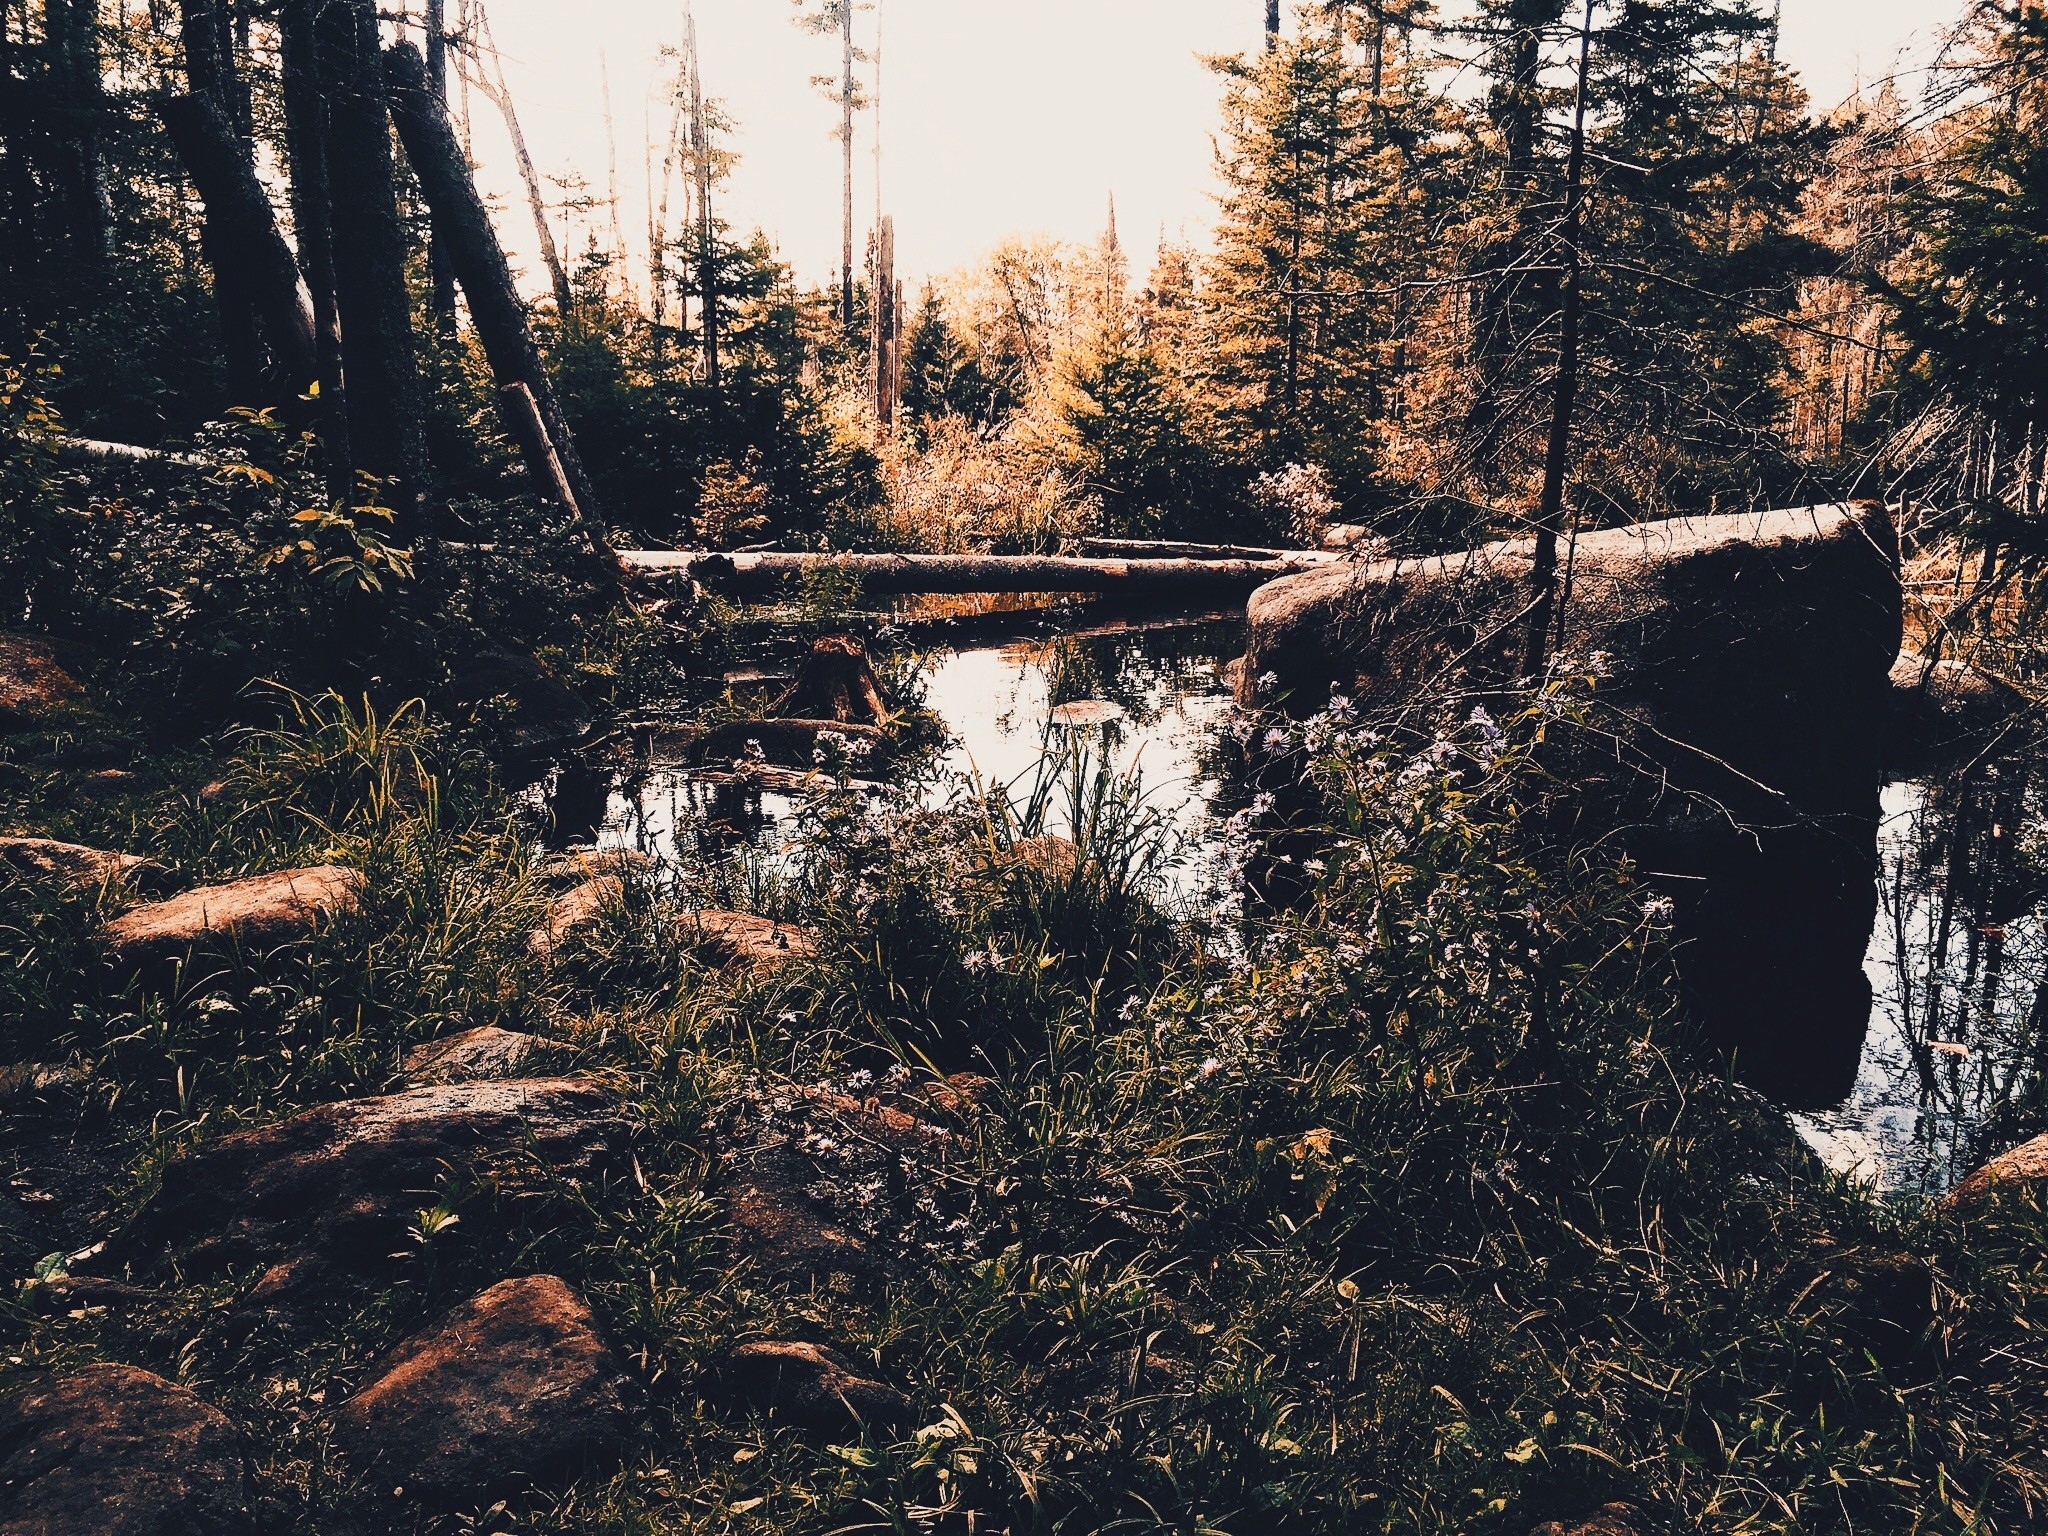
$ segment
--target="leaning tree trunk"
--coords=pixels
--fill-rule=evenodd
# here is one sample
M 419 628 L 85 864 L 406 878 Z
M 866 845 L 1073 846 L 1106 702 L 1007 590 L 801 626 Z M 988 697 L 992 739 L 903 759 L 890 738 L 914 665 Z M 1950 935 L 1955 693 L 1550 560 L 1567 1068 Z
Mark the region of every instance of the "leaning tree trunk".
M 238 308 L 246 306 L 256 318 L 264 348 L 274 364 L 273 387 L 291 398 L 307 392 L 319 375 L 314 320 L 300 291 L 298 266 L 275 221 L 274 213 L 244 146 L 212 100 L 195 94 L 161 100 L 158 110 L 190 178 L 206 206 L 206 245 L 217 292 Z
M 319 58 L 328 106 L 327 166 L 330 183 L 337 305 L 343 339 L 351 444 L 357 468 L 386 480 L 402 538 L 422 533 L 427 467 L 422 398 L 405 276 L 406 242 L 394 192 L 394 171 L 374 0 L 325 0 L 315 15 Z
M 282 94 L 291 171 L 291 195 L 300 264 L 311 299 L 315 329 L 319 394 L 315 413 L 329 495 L 338 502 L 349 497 L 354 481 L 342 368 L 327 157 L 327 100 L 320 80 L 313 0 L 286 0 L 279 13 Z
M 436 238 L 445 251 L 468 302 L 471 320 L 501 390 L 526 392 L 500 394 L 508 425 L 543 493 L 560 502 L 554 460 L 567 496 L 566 510 L 594 531 L 598 522 L 598 500 L 556 396 L 504 252 L 473 179 L 454 128 L 418 54 L 408 43 L 386 49 L 383 61 L 394 121 L 430 214 Z M 546 435 L 538 442 L 528 423 L 527 398 Z

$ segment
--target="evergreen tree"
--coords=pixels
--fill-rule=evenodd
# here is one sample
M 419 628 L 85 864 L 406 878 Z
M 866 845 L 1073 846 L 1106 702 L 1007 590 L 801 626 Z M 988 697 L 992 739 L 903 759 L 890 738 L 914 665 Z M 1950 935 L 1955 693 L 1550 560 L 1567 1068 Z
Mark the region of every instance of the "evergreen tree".
M 906 425 L 915 433 L 935 417 L 954 415 L 985 424 L 990 418 L 993 403 L 991 386 L 981 368 L 972 346 L 950 323 L 941 294 L 927 285 L 917 317 L 905 338 L 902 411 Z
M 1441 187 L 1438 159 L 1443 110 L 1423 71 L 1407 54 L 1405 29 L 1361 28 L 1343 8 L 1303 6 L 1295 34 L 1259 58 L 1218 61 L 1225 80 L 1222 213 L 1204 290 L 1214 342 L 1213 380 L 1222 421 L 1267 468 L 1298 460 L 1326 465 L 1347 497 L 1366 490 L 1377 455 L 1377 428 L 1400 393 L 1412 312 L 1404 298 L 1438 260 L 1429 231 Z

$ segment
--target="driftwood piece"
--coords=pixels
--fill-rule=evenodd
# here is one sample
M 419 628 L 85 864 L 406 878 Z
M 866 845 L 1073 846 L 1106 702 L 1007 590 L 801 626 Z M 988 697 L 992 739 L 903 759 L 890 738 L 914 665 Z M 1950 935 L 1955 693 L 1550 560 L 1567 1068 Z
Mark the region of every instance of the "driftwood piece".
M 1278 559 L 1246 560 L 1161 559 L 1132 561 L 1052 556 L 934 555 L 621 551 L 619 557 L 631 574 L 646 581 L 690 580 L 735 595 L 770 594 L 783 583 L 813 571 L 834 571 L 858 579 L 869 593 L 1072 592 L 1181 597 L 1196 593 L 1245 592 L 1283 576 L 1328 565 L 1332 555 L 1297 551 Z
M 183 164 L 206 208 L 205 249 L 218 285 L 254 311 L 276 373 L 275 386 L 293 396 L 306 393 L 318 375 L 313 315 L 301 290 L 298 263 L 277 226 L 273 209 L 258 180 L 248 150 L 214 102 L 200 95 L 188 94 L 161 99 L 157 109 Z

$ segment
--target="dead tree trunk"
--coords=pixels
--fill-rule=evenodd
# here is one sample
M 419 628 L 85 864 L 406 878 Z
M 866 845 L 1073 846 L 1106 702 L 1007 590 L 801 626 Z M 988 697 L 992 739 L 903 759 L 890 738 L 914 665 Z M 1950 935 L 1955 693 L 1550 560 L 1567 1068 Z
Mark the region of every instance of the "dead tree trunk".
M 597 495 L 577 452 L 573 433 L 560 407 L 508 263 L 441 99 L 434 92 L 419 54 L 402 43 L 386 51 L 383 59 L 393 118 L 430 213 L 435 233 L 467 298 L 472 322 L 499 385 L 508 426 L 542 490 L 587 526 L 599 548 Z
M 1322 567 L 1340 557 L 1299 551 L 1276 559 L 1244 560 L 1155 559 L 1128 561 L 1046 556 L 988 556 L 620 551 L 619 558 L 632 575 L 652 583 L 686 577 L 718 590 L 743 595 L 770 593 L 812 572 L 829 571 L 857 578 L 870 593 L 1070 592 L 1183 598 L 1191 594 L 1245 593 L 1282 576 Z
M 574 296 L 550 223 L 539 175 L 532 159 L 486 16 L 482 19 L 482 46 L 490 54 L 496 81 L 484 77 L 481 67 L 474 72 L 473 83 L 499 111 L 506 125 L 535 225 L 543 262 L 548 269 L 559 320 L 566 326 L 574 310 Z
M 206 207 L 206 246 L 217 289 L 238 306 L 253 309 L 265 350 L 272 362 L 271 382 L 275 391 L 290 399 L 308 391 L 319 376 L 314 321 L 300 290 L 298 265 L 283 236 L 245 148 L 212 100 L 196 94 L 163 99 L 157 107 L 181 160 Z
M 706 115 L 697 32 L 693 15 L 687 25 L 687 52 L 690 77 L 691 144 L 693 153 L 698 225 L 697 236 L 701 334 L 705 383 L 715 391 L 722 383 L 719 329 L 716 225 L 711 200 L 712 169 L 709 127 Z
M 430 309 L 437 333 L 444 342 L 453 342 L 457 333 L 456 276 L 441 236 L 433 233 L 430 238 L 429 261 L 431 286 Z M 425 18 L 425 68 L 429 88 L 445 114 L 447 99 L 447 30 L 444 0 L 427 0 Z
M 398 211 L 374 0 L 323 0 L 316 12 L 316 35 L 328 109 L 327 164 L 330 184 L 337 306 L 344 343 L 351 444 L 357 468 L 386 480 L 403 538 L 422 532 L 427 469 L 422 397 L 405 275 L 406 239 Z
M 1589 72 L 1595 0 L 1587 0 L 1581 33 L 1575 114 L 1566 181 L 1566 209 L 1560 236 L 1564 273 L 1561 300 L 1559 358 L 1530 579 L 1535 594 L 1530 610 L 1525 671 L 1532 677 L 1540 677 L 1547 662 L 1551 626 L 1562 610 L 1558 597 L 1558 548 L 1564 520 L 1564 495 L 1579 377 L 1582 257 L 1580 247 L 1584 218 L 1584 181 Z
M 279 13 L 282 94 L 291 172 L 291 195 L 300 264 L 311 300 L 316 342 L 317 422 L 329 495 L 338 501 L 347 499 L 354 481 L 348 429 L 337 303 L 327 155 L 327 103 L 319 72 L 313 0 L 286 0 Z

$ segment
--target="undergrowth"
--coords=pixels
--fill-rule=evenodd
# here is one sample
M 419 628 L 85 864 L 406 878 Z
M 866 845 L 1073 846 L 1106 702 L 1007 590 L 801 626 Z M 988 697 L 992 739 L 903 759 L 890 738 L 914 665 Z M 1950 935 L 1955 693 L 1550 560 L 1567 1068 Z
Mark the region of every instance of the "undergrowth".
M 119 892 L 0 892 L 0 1018 L 9 1057 L 65 1066 L 61 1136 L 113 1148 L 105 1223 L 117 1223 L 179 1147 L 308 1105 L 388 1088 L 408 1045 L 485 1022 L 539 1032 L 624 1089 L 645 1124 L 632 1179 L 594 1192 L 529 1169 L 522 1181 L 438 1190 L 390 1287 L 335 1295 L 314 1332 L 233 1323 L 239 1277 L 112 1307 L 63 1305 L 47 1284 L 17 1288 L 0 1318 L 10 1368 L 128 1359 L 189 1382 L 249 1431 L 276 1531 L 340 1530 L 375 1507 L 329 1450 L 324 1417 L 400 1334 L 499 1277 L 548 1270 L 585 1291 L 633 1369 L 646 1430 L 621 1471 L 434 1528 L 502 1532 L 1512 1532 L 1622 1498 L 1671 1531 L 2020 1533 L 2039 1528 L 2048 1494 L 2048 1376 L 2031 1341 L 2048 1324 L 2047 1217 L 2024 1200 L 1967 1224 L 1884 1202 L 1821 1171 L 1772 1108 L 1724 1076 L 1672 1008 L 1666 910 L 1625 868 L 1537 847 L 1520 808 L 1543 791 L 1529 749 L 1556 699 L 1422 743 L 1385 742 L 1338 712 L 1299 739 L 1326 835 L 1289 912 L 1205 917 L 1176 901 L 1174 836 L 1138 788 L 1081 755 L 1049 763 L 1034 786 L 966 786 L 947 804 L 821 782 L 793 845 L 771 862 L 633 872 L 599 922 L 550 962 L 526 945 L 549 888 L 508 801 L 422 712 L 293 702 L 287 727 L 244 735 L 208 797 L 167 796 L 148 831 L 185 881 L 319 857 L 364 871 L 362 911 L 303 947 L 219 958 L 159 993 L 115 985 L 92 968 L 92 927 Z M 790 1274 L 735 1245 L 721 1201 L 719 1124 L 738 1113 L 805 1126 L 802 1089 L 845 1103 L 923 1104 L 943 1081 L 954 1096 L 878 1178 L 871 1148 L 836 1144 L 821 1123 L 803 1143 L 813 1184 L 876 1249 L 863 1275 Z M 918 1429 L 827 1443 L 707 1396 L 704 1370 L 727 1344 L 764 1336 L 829 1342 L 911 1393 Z M 713 901 L 747 904 L 816 933 L 818 956 L 757 974 L 718 970 L 676 934 L 674 912 Z M 9 1275 L 51 1274 L 53 1218 L 0 1233 Z M 1927 1266 L 1939 1307 L 1900 1323 L 1884 1279 Z

